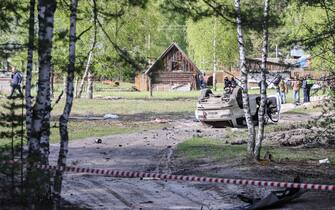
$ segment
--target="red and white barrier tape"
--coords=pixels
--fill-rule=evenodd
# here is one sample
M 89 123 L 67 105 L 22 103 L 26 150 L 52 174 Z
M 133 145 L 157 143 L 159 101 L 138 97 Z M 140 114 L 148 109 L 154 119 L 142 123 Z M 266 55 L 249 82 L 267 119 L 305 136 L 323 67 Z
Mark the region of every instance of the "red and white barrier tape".
M 243 185 L 250 185 L 266 187 L 292 188 L 303 189 L 317 190 L 328 191 L 335 191 L 335 185 L 314 184 L 306 183 L 296 183 L 286 182 L 266 181 L 257 180 L 237 179 L 215 178 L 195 176 L 176 175 L 166 174 L 150 173 L 142 172 L 124 171 L 108 169 L 95 169 L 91 168 L 69 167 L 61 167 L 53 165 L 37 165 L 36 167 L 42 170 L 57 170 L 67 172 L 81 173 L 103 175 L 108 175 L 113 177 L 130 178 L 150 178 L 166 180 L 196 181 L 197 182 L 222 183 L 226 184 Z M 15 161 L 2 162 L 2 164 L 9 164 L 11 165 L 19 163 Z
M 106 169 L 94 169 L 90 168 L 70 167 L 63 167 L 47 165 L 38 165 L 37 168 L 44 170 L 58 170 L 68 172 L 107 175 L 114 177 L 131 178 L 151 178 L 167 180 L 195 181 L 200 182 L 219 183 L 239 185 L 250 185 L 266 187 L 292 188 L 328 191 L 335 191 L 335 185 L 309 184 L 311 183 L 294 183 L 286 182 L 266 181 L 255 180 L 237 179 L 215 178 L 206 177 L 192 176 L 177 175 L 165 174 L 151 173 L 139 172 L 125 171 Z

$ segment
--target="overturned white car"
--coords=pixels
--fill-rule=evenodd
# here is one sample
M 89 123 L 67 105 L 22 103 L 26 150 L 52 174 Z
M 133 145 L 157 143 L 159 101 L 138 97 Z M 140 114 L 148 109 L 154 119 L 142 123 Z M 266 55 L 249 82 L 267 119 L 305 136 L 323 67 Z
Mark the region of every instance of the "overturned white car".
M 195 114 L 196 119 L 211 126 L 216 127 L 221 127 L 230 126 L 235 127 L 242 126 L 246 124 L 243 107 L 242 96 L 242 90 L 240 87 L 236 87 L 236 88 L 228 90 L 222 95 L 214 95 L 210 89 L 203 89 L 201 92 L 201 96 L 199 97 Z M 269 122 L 267 121 L 270 120 L 274 122 L 278 122 L 280 115 L 280 102 L 279 97 L 273 95 L 267 97 L 265 112 L 265 122 Z M 250 108 L 252 117 L 255 123 L 258 123 L 258 113 L 260 98 L 260 94 L 249 94 Z

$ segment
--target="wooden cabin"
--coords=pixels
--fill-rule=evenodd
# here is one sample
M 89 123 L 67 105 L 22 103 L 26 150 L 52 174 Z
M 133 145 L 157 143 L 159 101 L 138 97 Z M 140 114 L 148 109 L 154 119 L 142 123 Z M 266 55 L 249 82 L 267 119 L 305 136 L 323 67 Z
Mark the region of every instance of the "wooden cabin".
M 197 67 L 188 57 L 183 51 L 176 43 L 172 43 L 157 59 L 145 72 L 136 76 L 135 81 L 135 85 L 138 90 L 143 91 L 149 91 L 150 89 L 154 91 L 166 91 L 173 90 L 186 91 L 195 90 L 199 89 L 199 76 L 201 73 Z

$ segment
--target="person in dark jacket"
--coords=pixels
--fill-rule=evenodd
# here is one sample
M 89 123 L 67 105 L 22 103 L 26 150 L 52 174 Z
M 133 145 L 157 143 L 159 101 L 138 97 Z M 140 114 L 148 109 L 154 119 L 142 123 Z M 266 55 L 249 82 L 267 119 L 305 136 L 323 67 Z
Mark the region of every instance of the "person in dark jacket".
M 306 81 L 307 96 L 307 102 L 310 102 L 310 93 L 311 89 L 314 84 L 314 80 L 312 79 L 310 75 L 308 75 Z
M 15 91 L 16 90 L 18 90 L 19 94 L 20 97 L 24 97 L 23 96 L 21 89 L 22 75 L 20 71 L 16 70 L 17 69 L 13 66 L 11 69 L 12 73 L 13 71 L 12 75 L 11 86 L 12 87 L 10 95 L 9 94 L 8 98 L 12 98 Z
M 228 78 L 227 76 L 225 77 L 224 78 L 224 89 L 232 87 L 231 86 L 231 82 Z
M 230 83 L 231 83 L 231 87 L 234 88 L 237 86 L 237 82 L 235 81 L 234 77 L 232 77 Z
M 301 87 L 303 90 L 303 94 L 304 98 L 303 101 L 304 103 L 308 102 L 307 86 L 307 81 L 305 76 L 302 81 L 302 83 Z

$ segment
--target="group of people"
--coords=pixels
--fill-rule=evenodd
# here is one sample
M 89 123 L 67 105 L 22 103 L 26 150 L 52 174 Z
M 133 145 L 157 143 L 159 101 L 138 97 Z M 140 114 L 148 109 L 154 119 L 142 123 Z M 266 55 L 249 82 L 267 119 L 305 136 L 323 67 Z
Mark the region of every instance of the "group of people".
M 225 76 L 224 81 L 224 89 L 229 88 L 235 88 L 237 85 L 237 83 L 235 79 L 234 80 L 234 76 L 233 78 L 232 76 L 230 80 L 227 76 Z
M 288 92 L 290 86 L 292 87 L 293 93 L 293 101 L 296 105 L 300 104 L 300 91 L 302 88 L 303 92 L 303 103 L 311 102 L 310 101 L 310 95 L 311 89 L 314 84 L 314 82 L 310 75 L 305 76 L 301 79 L 297 76 L 292 80 L 287 79 L 283 80 L 280 75 L 277 75 L 274 80 L 273 83 L 275 87 L 276 91 L 280 98 L 282 104 L 286 103 L 286 95 Z

